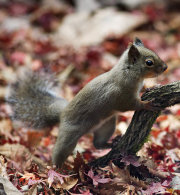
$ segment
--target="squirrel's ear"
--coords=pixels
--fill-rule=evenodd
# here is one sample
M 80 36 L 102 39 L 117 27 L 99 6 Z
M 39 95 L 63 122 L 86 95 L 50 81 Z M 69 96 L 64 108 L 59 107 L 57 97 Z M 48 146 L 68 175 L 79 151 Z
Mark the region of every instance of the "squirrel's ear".
M 132 44 L 129 49 L 128 54 L 128 58 L 130 63 L 134 64 L 137 60 L 140 55 L 140 54 L 137 48 L 134 44 Z
M 144 46 L 143 42 L 138 38 L 136 37 L 134 40 L 133 44 L 137 45 L 138 46 Z

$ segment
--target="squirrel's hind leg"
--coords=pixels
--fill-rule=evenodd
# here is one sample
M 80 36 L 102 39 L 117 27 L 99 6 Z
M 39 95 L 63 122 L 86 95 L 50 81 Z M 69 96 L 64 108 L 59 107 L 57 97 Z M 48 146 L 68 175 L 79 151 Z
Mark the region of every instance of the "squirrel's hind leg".
M 99 128 L 98 127 L 94 133 L 94 142 L 93 140 L 94 145 L 97 149 L 110 148 L 111 146 L 112 145 L 107 143 L 107 142 L 110 138 L 114 132 L 116 125 L 116 116 L 114 116 L 112 117 L 104 123 Z
M 58 167 L 61 167 L 68 156 L 71 154 L 75 147 L 79 138 L 83 135 L 81 135 L 79 130 L 78 132 L 76 127 L 76 129 L 72 127 L 68 127 L 66 128 L 60 128 L 60 129 L 57 140 L 56 139 L 55 147 L 54 147 L 52 159 L 53 163 L 54 164 Z

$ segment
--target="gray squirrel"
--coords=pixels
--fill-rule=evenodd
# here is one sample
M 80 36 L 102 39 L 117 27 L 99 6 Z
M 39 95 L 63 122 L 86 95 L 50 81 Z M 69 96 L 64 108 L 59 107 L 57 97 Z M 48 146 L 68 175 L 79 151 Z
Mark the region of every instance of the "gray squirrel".
M 69 103 L 64 99 L 56 96 L 53 92 L 53 82 L 50 77 L 33 73 L 31 73 L 18 81 L 11 87 L 10 92 L 7 98 L 7 102 L 12 105 L 13 111 L 13 119 L 25 122 L 25 124 L 34 128 L 43 128 L 60 122 L 60 125 L 57 140 L 53 152 L 52 161 L 57 167 L 61 167 L 66 159 L 71 153 L 75 147 L 80 137 L 89 132 L 94 132 L 94 139 L 93 143 L 96 148 L 109 148 L 111 144 L 107 143 L 114 131 L 116 124 L 116 114 L 120 111 L 125 112 L 123 111 L 146 109 L 153 110 L 159 109 L 153 105 L 152 102 L 140 100 L 139 93 L 142 87 L 144 78 L 154 77 L 162 73 L 167 69 L 167 65 L 160 59 L 158 55 L 151 50 L 145 47 L 139 38 L 135 38 L 134 42 L 129 44 L 128 48 L 124 52 L 120 58 L 118 63 L 109 71 L 98 76 L 91 81 L 75 96 L 73 100 Z

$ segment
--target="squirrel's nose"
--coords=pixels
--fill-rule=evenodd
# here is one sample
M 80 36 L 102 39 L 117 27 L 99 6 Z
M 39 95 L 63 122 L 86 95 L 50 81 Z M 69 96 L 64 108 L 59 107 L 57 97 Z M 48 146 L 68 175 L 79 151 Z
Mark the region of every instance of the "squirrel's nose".
M 164 71 L 169 67 L 164 63 L 163 70 Z

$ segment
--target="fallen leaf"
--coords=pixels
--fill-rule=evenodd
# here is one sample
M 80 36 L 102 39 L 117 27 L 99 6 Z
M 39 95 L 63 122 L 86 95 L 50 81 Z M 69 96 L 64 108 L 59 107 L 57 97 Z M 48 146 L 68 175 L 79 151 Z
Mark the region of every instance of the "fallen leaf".
M 135 156 L 129 155 L 127 156 L 123 156 L 121 160 L 121 162 L 124 162 L 126 166 L 127 165 L 130 165 L 131 164 L 135 166 L 136 167 L 140 166 L 141 165 L 138 161 L 138 160 Z
M 62 185 L 64 182 L 64 178 L 66 178 L 70 176 L 68 175 L 63 175 L 59 173 L 58 173 L 55 171 L 51 169 L 48 171 L 48 179 L 49 187 L 51 187 L 52 183 L 56 180 L 54 179 L 58 179 Z
M 63 20 L 63 22 L 60 26 L 58 30 L 58 39 L 62 45 L 64 41 L 64 43 L 66 44 L 71 43 L 73 46 L 77 47 L 97 44 L 103 41 L 107 36 L 111 34 L 116 35 L 123 35 L 142 24 L 146 23 L 148 21 L 147 20 L 146 16 L 141 13 L 135 14 L 131 14 L 124 12 L 119 12 L 112 8 L 108 8 L 106 9 L 98 10 L 95 14 L 91 16 L 88 12 L 82 12 L 70 14 L 66 16 Z M 57 36 L 56 38 L 56 43 L 57 41 Z
M 9 180 L 1 176 L 0 177 L 0 183 L 2 183 L 4 187 L 4 191 L 8 194 L 7 195 L 15 194 L 16 195 L 22 195 L 22 194 Z M 3 195 L 5 195 L 4 193 Z
M 164 185 L 163 187 L 162 185 L 159 181 L 158 183 L 154 183 L 150 186 L 149 186 L 147 190 L 142 190 L 142 193 L 145 195 L 153 195 L 155 193 L 159 193 L 157 192 L 164 193 L 166 192 Z
M 93 183 L 94 186 L 98 186 L 99 183 L 104 183 L 102 184 L 110 182 L 112 180 L 109 178 L 100 178 L 103 176 L 98 175 L 94 175 L 94 173 L 92 169 L 89 170 L 87 175 L 92 179 Z
M 69 177 L 70 178 L 66 178 L 65 177 L 64 182 L 61 186 L 62 188 L 66 190 L 70 190 L 72 188 L 78 183 L 78 179 L 77 178 Z

